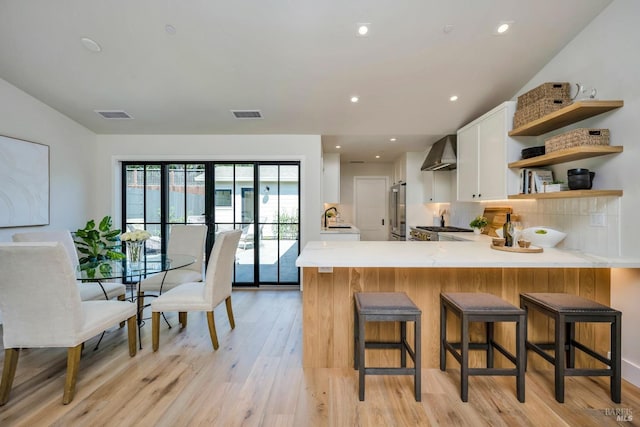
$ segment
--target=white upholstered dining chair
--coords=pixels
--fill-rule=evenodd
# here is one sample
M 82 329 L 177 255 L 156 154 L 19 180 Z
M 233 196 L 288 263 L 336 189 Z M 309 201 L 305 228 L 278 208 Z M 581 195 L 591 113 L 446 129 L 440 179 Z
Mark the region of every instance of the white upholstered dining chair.
M 140 303 L 144 307 L 144 296 L 145 292 L 153 292 L 161 294 L 181 284 L 191 282 L 201 282 L 204 277 L 204 251 L 206 238 L 208 227 L 205 225 L 185 225 L 178 224 L 172 225 L 167 246 L 167 256 L 169 257 L 173 254 L 183 254 L 192 256 L 196 259 L 194 263 L 184 267 L 159 273 L 145 279 L 140 282 L 139 292 Z
M 214 350 L 219 347 L 213 315 L 213 309 L 225 300 L 228 317 L 231 327 L 235 329 L 235 324 L 231 302 L 232 285 L 235 256 L 242 230 L 231 230 L 218 233 L 212 249 L 208 263 L 204 282 L 193 282 L 180 285 L 161 295 L 151 303 L 152 317 L 152 336 L 153 350 L 157 352 L 159 345 L 159 333 L 160 313 L 170 311 L 179 313 L 179 320 L 182 328 L 187 327 L 187 312 L 196 311 L 206 311 L 211 340 Z
M 70 264 L 74 272 L 79 264 L 79 260 L 73 239 L 69 230 L 50 230 L 52 231 L 33 232 L 17 233 L 12 236 L 14 242 L 60 242 L 66 250 L 69 256 Z M 106 295 L 107 299 L 117 298 L 124 301 L 126 291 L 126 287 L 121 283 L 101 282 L 102 288 L 99 283 L 89 282 L 85 283 L 77 282 L 80 295 L 82 301 L 97 300 L 104 300 Z
M 0 306 L 3 316 L 4 365 L 0 385 L 0 406 L 8 401 L 17 366 L 20 349 L 42 347 L 67 347 L 67 367 L 63 398 L 63 403 L 67 404 L 73 400 L 83 342 L 124 320 L 128 320 L 128 330 L 129 352 L 132 357 L 136 354 L 136 305 L 130 302 L 109 300 L 81 301 L 73 270 L 66 249 L 59 242 L 37 242 L 33 243 L 0 243 Z

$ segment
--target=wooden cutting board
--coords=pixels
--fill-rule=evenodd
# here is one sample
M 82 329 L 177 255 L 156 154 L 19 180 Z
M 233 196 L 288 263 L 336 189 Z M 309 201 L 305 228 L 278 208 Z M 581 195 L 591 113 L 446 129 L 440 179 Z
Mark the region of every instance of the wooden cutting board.
M 483 233 L 489 236 L 493 237 L 497 237 L 495 230 L 500 228 L 500 230 L 506 221 L 506 214 L 508 213 L 513 214 L 513 209 L 509 206 L 494 206 L 490 207 L 485 207 L 483 215 L 487 218 L 488 222 L 488 226 L 484 228 Z M 512 215 L 511 220 L 515 221 L 519 220 L 518 215 Z

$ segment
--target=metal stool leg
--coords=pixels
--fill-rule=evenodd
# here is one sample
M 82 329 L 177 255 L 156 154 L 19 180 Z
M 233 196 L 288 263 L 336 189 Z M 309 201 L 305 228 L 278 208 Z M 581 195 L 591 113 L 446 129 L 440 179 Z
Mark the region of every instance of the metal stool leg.
M 359 374 L 359 400 L 364 402 L 365 394 L 365 343 L 366 339 L 365 334 L 365 320 L 363 315 L 359 315 L 358 324 L 358 331 L 359 340 L 358 344 Z
M 525 376 L 526 354 L 525 342 L 526 332 L 526 324 L 527 320 L 526 315 L 522 315 L 516 325 L 516 365 L 517 375 L 516 379 L 517 391 L 517 397 L 520 402 L 524 403 L 525 399 Z
M 440 370 L 445 372 L 446 368 L 446 351 L 445 347 L 446 337 L 446 328 L 447 310 L 445 305 L 441 301 L 440 308 Z
M 575 347 L 573 346 L 573 342 L 575 339 L 575 322 L 567 322 L 565 325 L 565 331 L 566 347 L 565 345 L 566 353 L 566 364 L 567 368 L 575 368 Z
M 463 313 L 461 317 L 461 399 L 464 403 L 468 401 L 468 387 L 469 365 L 469 329 L 468 331 L 469 324 L 467 316 Z
M 612 373 L 610 385 L 611 389 L 611 398 L 614 403 L 621 403 L 621 316 L 617 315 L 611 325 L 611 367 Z
M 415 360 L 414 364 L 415 368 L 414 380 L 415 396 L 417 402 L 421 402 L 421 317 L 419 314 L 414 324 L 414 348 Z
M 486 356 L 487 368 L 494 368 L 494 354 L 493 347 L 492 343 L 494 338 L 494 322 L 486 322 L 485 326 L 486 328 L 486 339 L 487 345 Z
M 555 394 L 556 400 L 560 403 L 564 403 L 564 392 L 565 362 L 565 341 L 566 339 L 565 334 L 566 330 L 565 325 L 565 318 L 562 314 L 555 316 Z
M 401 345 L 400 349 L 401 353 L 401 367 L 406 367 L 406 355 L 407 353 L 406 348 L 404 344 L 406 341 L 406 321 L 400 321 L 400 339 Z

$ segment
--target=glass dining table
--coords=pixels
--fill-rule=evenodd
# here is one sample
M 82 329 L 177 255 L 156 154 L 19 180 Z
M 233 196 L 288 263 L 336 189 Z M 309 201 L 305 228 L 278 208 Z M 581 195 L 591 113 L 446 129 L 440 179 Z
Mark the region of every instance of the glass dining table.
M 128 259 L 116 260 L 105 260 L 98 263 L 80 265 L 76 270 L 76 279 L 83 282 L 91 282 L 98 283 L 101 287 L 106 299 L 108 299 L 107 294 L 102 286 L 102 282 L 113 281 L 122 281 L 131 292 L 130 299 L 134 303 L 137 299 L 137 292 L 142 279 L 155 274 L 161 274 L 176 269 L 187 266 L 195 262 L 195 257 L 189 255 L 179 254 L 160 254 L 150 254 L 142 257 L 140 261 L 133 262 Z M 142 311 L 145 309 L 138 304 L 137 317 L 139 344 L 139 348 L 142 349 L 140 330 L 143 324 Z

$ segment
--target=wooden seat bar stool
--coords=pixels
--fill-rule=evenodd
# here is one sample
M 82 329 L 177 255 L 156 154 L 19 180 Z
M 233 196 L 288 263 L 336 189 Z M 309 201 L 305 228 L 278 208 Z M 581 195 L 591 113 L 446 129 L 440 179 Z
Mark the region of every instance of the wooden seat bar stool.
M 440 298 L 440 314 L 441 318 L 440 327 L 440 371 L 446 371 L 446 351 L 449 351 L 460 364 L 461 376 L 461 401 L 468 402 L 468 375 L 491 375 L 516 376 L 516 392 L 519 402 L 525 402 L 525 361 L 526 312 L 494 295 L 486 293 L 441 293 Z M 516 322 L 516 352 L 515 356 L 494 340 L 494 322 Z M 449 342 L 447 338 L 447 314 L 448 310 L 460 318 L 461 334 L 460 342 Z M 470 342 L 469 333 L 469 322 L 484 322 L 486 330 L 486 342 Z M 486 368 L 469 368 L 469 350 L 486 350 Z M 514 364 L 516 368 L 494 368 L 494 349 L 498 351 Z
M 555 397 L 558 402 L 564 403 L 564 377 L 569 376 L 610 376 L 610 394 L 613 402 L 620 403 L 621 399 L 621 312 L 602 304 L 580 296 L 563 293 L 525 293 L 520 295 L 520 306 L 528 311 L 534 308 L 554 320 L 555 339 L 553 343 L 532 343 L 527 338 L 526 345 L 527 349 L 535 352 L 555 366 Z M 605 322 L 611 324 L 610 358 L 606 358 L 576 340 L 575 333 L 575 324 L 579 322 Z M 575 368 L 575 349 L 578 349 L 608 366 L 611 369 L 583 369 Z M 544 350 L 554 350 L 554 356 L 549 354 Z
M 359 400 L 364 402 L 365 390 L 365 375 L 414 375 L 414 389 L 416 401 L 421 401 L 421 311 L 404 292 L 372 292 L 370 293 L 355 293 L 354 328 L 354 369 L 359 370 Z M 366 341 L 365 334 L 365 325 L 367 321 L 378 322 L 400 322 L 400 340 L 396 342 L 378 342 Z M 365 367 L 365 348 L 380 349 L 399 349 L 401 353 L 401 367 Z M 406 325 L 407 321 L 414 322 L 414 342 L 413 349 L 409 346 L 406 336 Z M 406 358 L 407 352 L 413 362 L 414 367 L 407 367 Z

